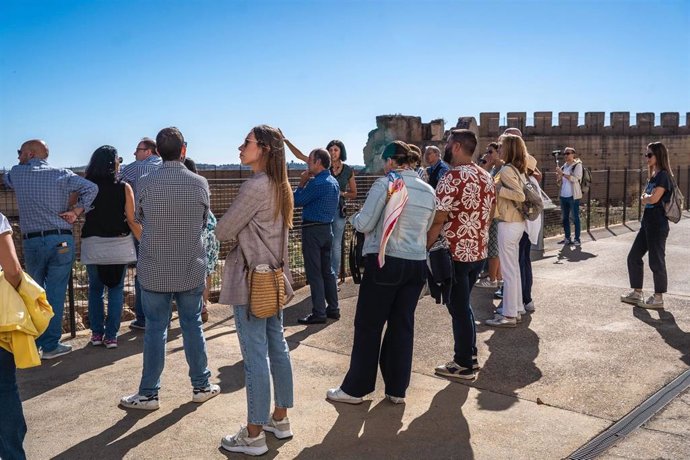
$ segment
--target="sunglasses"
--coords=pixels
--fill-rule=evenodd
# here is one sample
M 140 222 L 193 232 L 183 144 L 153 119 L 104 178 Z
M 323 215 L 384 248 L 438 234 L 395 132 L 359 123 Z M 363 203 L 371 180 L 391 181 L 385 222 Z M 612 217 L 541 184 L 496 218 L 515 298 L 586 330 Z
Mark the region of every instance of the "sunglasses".
M 249 143 L 255 143 L 259 145 L 261 144 L 258 140 L 254 140 L 246 138 L 243 144 L 242 143 L 242 148 L 246 148 L 247 147 Z
M 654 155 L 653 153 L 649 152 L 648 152 L 643 155 L 647 158 L 648 158 L 648 159 L 653 157 Z

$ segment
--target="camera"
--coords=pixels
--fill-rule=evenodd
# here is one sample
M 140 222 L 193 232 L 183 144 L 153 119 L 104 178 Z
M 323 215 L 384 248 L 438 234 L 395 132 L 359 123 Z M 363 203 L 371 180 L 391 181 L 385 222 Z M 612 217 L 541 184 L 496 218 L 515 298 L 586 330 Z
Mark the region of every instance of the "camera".
M 562 154 L 562 150 L 554 150 L 550 153 L 555 157 L 557 157 Z

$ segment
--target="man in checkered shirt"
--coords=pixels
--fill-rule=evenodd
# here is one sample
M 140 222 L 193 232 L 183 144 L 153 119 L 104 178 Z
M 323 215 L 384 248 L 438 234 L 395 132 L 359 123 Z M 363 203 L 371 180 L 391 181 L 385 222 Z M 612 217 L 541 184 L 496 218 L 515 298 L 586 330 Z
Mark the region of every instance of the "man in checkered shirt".
M 160 387 L 160 377 L 164 366 L 167 331 L 172 311 L 172 300 L 175 299 L 183 336 L 183 343 L 193 389 L 192 401 L 201 403 L 219 394 L 220 387 L 209 382 L 210 372 L 207 365 L 206 344 L 202 327 L 201 312 L 206 273 L 206 253 L 202 240 L 202 231 L 206 226 L 210 204 L 208 183 L 205 178 L 189 171 L 182 162 L 186 153 L 186 143 L 179 129 L 173 127 L 160 130 L 156 139 L 157 149 L 163 161 L 160 168 L 139 179 L 136 194 L 136 217 L 143 227 L 137 269 L 141 287 L 146 326 L 144 340 L 144 364 L 138 393 L 121 398 L 120 404 L 128 408 L 154 410 L 159 408 L 158 394 Z
M 47 299 L 53 309 L 54 314 L 47 329 L 36 341 L 43 353 L 43 359 L 53 359 L 71 352 L 72 346 L 60 343 L 65 295 L 75 255 L 72 227 L 77 217 L 89 210 L 98 192 L 96 185 L 67 169 L 55 168 L 48 164 L 49 149 L 44 141 L 35 139 L 24 142 L 18 152 L 19 164 L 13 167 L 4 177 L 5 185 L 15 190 L 19 211 L 25 264 L 29 274 L 37 283 L 45 288 Z M 69 203 L 71 194 L 77 194 L 77 203 L 70 209 Z
M 155 141 L 147 137 L 140 139 L 134 153 L 135 161 L 124 167 L 120 173 L 120 179 L 130 184 L 135 194 L 135 203 L 137 196 L 137 183 L 140 178 L 159 168 L 162 163 L 162 159 L 157 153 Z M 135 276 L 135 308 L 136 320 L 129 324 L 131 329 L 145 329 L 145 316 L 143 310 L 141 288 L 138 276 Z M 135 242 L 138 255 L 139 243 Z

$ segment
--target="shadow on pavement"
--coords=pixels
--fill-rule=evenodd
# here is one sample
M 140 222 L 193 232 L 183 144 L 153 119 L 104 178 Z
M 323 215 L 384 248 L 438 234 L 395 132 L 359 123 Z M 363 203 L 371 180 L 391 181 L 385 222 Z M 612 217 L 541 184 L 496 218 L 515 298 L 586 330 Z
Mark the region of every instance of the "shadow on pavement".
M 506 410 L 517 402 L 517 390 L 533 383 L 541 379 L 542 373 L 535 363 L 536 358 L 539 354 L 540 337 L 530 329 L 531 315 L 522 315 L 523 321 L 514 329 L 495 329 L 492 335 L 486 342 L 489 352 L 488 359 L 483 363 L 473 386 L 480 390 L 478 397 L 478 404 L 483 410 L 500 411 Z M 495 397 L 496 392 L 513 398 Z
M 140 420 L 150 413 L 136 410 L 127 411 L 124 417 L 112 426 L 101 433 L 83 441 L 58 455 L 52 458 L 62 460 L 70 460 L 80 458 L 122 458 L 132 449 L 136 447 L 141 443 L 148 440 L 173 426 L 184 417 L 197 410 L 200 405 L 192 402 L 188 402 L 178 407 L 168 414 L 122 438 L 120 437 L 128 431 Z
M 470 440 L 469 426 L 462 412 L 462 407 L 467 399 L 469 389 L 467 386 L 451 383 L 435 395 L 427 412 L 410 422 L 406 430 L 399 431 L 403 425 L 404 405 L 395 405 L 386 400 L 382 400 L 369 410 L 373 401 L 366 401 L 362 404 L 354 406 L 340 403 L 331 403 L 338 413 L 338 417 L 321 444 L 304 449 L 296 458 L 301 459 L 345 458 L 419 458 L 423 452 L 434 452 L 434 457 L 470 459 L 474 458 Z
M 575 246 L 565 245 L 560 251 L 558 255 L 554 264 L 561 264 L 564 260 L 568 262 L 579 262 L 587 260 L 591 258 L 597 257 L 597 255 L 588 252 L 582 251 L 582 246 Z
M 673 314 L 665 310 L 659 310 L 659 319 L 654 319 L 648 310 L 637 307 L 633 307 L 633 315 L 641 321 L 655 328 L 660 335 L 668 345 L 682 353 L 681 361 L 690 367 L 690 332 L 686 332 L 680 329 L 677 324 Z

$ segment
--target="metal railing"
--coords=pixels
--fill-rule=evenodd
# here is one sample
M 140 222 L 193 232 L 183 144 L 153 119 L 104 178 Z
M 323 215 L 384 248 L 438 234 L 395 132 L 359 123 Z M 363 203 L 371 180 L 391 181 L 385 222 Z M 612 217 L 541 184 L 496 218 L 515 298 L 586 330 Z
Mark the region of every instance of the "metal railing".
M 581 202 L 582 232 L 641 219 L 643 211 L 639 199 L 647 179 L 646 170 L 634 169 L 611 170 L 613 169 L 592 171 L 592 182 L 588 192 Z M 74 225 L 74 233 L 77 258 L 69 283 L 63 328 L 74 336 L 77 330 L 88 327 L 88 279 L 84 265 L 79 262 L 80 238 L 83 219 Z M 219 220 L 232 203 L 246 178 L 236 179 L 209 179 L 211 194 L 211 210 Z M 295 208 L 294 226 L 289 235 L 289 264 L 296 289 L 306 284 L 301 246 L 302 209 Z M 21 236 L 18 225 L 18 213 L 13 191 L 0 190 L 0 211 L 7 216 L 14 228 L 14 239 L 20 261 L 24 264 Z M 357 188 L 357 198 L 347 202 L 347 214 L 351 215 L 360 209 L 372 184 L 379 176 L 356 176 Z M 125 281 L 125 307 L 122 320 L 133 319 L 135 266 L 129 266 Z M 548 238 L 562 233 L 561 215 L 560 208 L 545 211 L 544 234 Z M 217 300 L 220 291 L 224 261 L 229 248 L 228 243 L 222 243 L 220 251 L 219 263 L 211 282 L 211 300 Z M 542 187 L 558 207 L 559 188 L 556 181 L 556 173 L 546 172 L 542 179 Z M 344 235 L 343 252 L 341 260 L 341 277 L 349 275 L 349 245 L 352 229 L 348 222 Z M 678 185 L 686 197 L 690 196 L 690 167 L 682 168 L 673 169 Z M 289 180 L 295 187 L 299 179 L 294 177 Z

